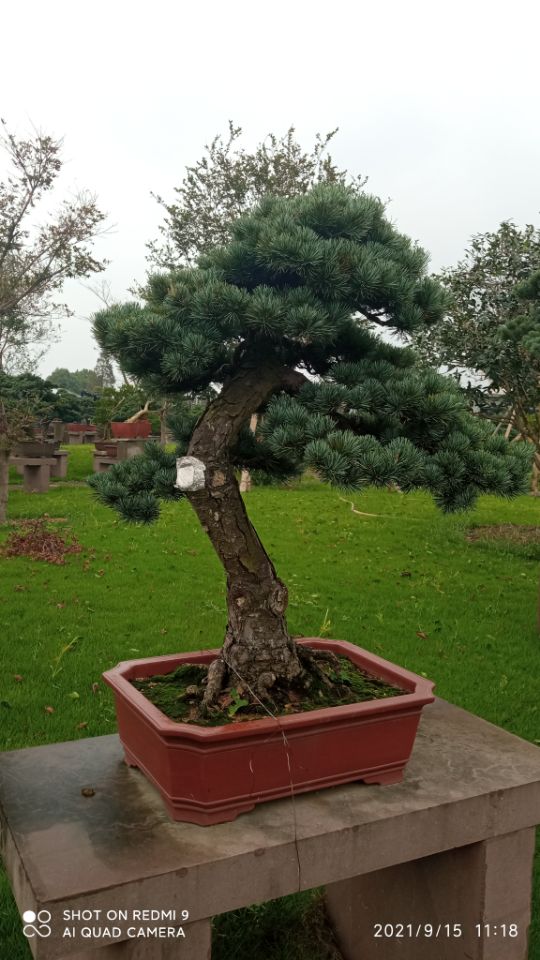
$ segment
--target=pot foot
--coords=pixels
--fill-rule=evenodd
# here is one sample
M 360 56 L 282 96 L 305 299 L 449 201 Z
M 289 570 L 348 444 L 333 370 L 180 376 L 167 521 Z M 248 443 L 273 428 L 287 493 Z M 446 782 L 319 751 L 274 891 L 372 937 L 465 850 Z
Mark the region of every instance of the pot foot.
M 164 800 L 168 811 L 174 821 L 189 822 L 202 826 L 208 826 L 233 821 L 242 814 L 249 812 L 255 808 L 256 803 L 248 803 L 224 810 L 211 811 L 197 810 L 190 808 L 184 808 L 180 805 L 175 805 L 167 801 L 164 796 Z
M 126 749 L 124 749 L 124 759 L 126 764 L 131 767 L 138 768 L 138 763 L 131 753 Z
M 362 779 L 365 784 L 374 784 L 387 785 L 402 782 L 404 774 L 402 769 L 398 770 L 382 771 L 366 775 Z

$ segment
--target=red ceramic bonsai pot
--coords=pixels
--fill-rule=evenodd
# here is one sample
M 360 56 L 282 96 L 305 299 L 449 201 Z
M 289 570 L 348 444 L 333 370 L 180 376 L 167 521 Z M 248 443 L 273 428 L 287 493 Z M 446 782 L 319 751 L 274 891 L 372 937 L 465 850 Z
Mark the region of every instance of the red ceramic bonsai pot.
M 116 439 L 145 439 L 149 437 L 151 432 L 151 424 L 149 420 L 140 420 L 133 423 L 121 422 L 111 422 L 111 428 L 112 436 Z
M 209 664 L 220 652 L 214 649 L 124 662 L 102 674 L 105 681 L 114 691 L 119 731 L 128 765 L 139 767 L 160 792 L 173 819 L 207 825 L 232 820 L 261 802 L 357 780 L 382 784 L 398 783 L 410 756 L 423 706 L 433 701 L 433 683 L 348 642 L 304 637 L 299 643 L 347 656 L 354 664 L 374 676 L 406 691 L 403 695 L 272 718 L 230 723 L 222 726 L 204 727 L 170 720 L 129 682 L 133 679 L 172 672 L 183 663 Z

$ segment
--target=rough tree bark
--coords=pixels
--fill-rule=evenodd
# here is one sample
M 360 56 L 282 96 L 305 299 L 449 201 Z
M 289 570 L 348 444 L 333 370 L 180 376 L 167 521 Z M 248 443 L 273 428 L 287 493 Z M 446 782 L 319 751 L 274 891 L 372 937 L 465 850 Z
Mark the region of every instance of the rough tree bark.
M 208 705 L 221 686 L 227 671 L 237 687 L 246 687 L 264 699 L 277 680 L 288 684 L 301 676 L 304 670 L 297 648 L 288 632 L 285 616 L 288 594 L 248 517 L 230 460 L 230 451 L 245 420 L 279 388 L 296 389 L 306 380 L 292 369 L 269 365 L 263 368 L 259 365 L 245 367 L 226 383 L 220 395 L 210 404 L 195 428 L 187 454 L 196 458 L 205 465 L 205 485 L 203 489 L 187 492 L 187 496 L 225 569 L 227 581 L 228 621 L 222 655 L 210 671 L 205 700 Z

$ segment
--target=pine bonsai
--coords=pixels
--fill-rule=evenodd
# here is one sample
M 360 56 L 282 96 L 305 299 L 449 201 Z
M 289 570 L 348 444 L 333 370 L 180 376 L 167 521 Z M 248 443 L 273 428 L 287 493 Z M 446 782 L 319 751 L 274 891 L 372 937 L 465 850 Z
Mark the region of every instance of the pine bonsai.
M 159 499 L 187 497 L 223 564 L 227 579 L 228 622 L 221 655 L 210 667 L 202 710 L 209 711 L 226 684 L 270 703 L 276 688 L 307 682 L 317 668 L 316 655 L 294 644 L 286 624 L 287 592 L 248 517 L 234 473 L 240 468 L 261 469 L 275 476 L 291 476 L 310 466 L 325 481 L 348 490 L 395 483 L 404 491 L 426 487 L 445 511 L 469 508 L 479 493 L 491 491 L 509 497 L 525 490 L 531 461 L 526 445 L 510 444 L 467 413 L 458 388 L 445 377 L 415 368 L 413 353 L 382 340 L 376 328 L 402 333 L 440 319 L 446 305 L 443 290 L 426 275 L 427 254 L 389 224 L 380 201 L 338 185 L 322 185 L 295 199 L 269 198 L 237 221 L 232 242 L 200 257 L 197 267 L 150 277 L 143 302 L 117 306 L 95 315 L 94 328 L 99 345 L 129 374 L 145 380 L 163 395 L 200 394 L 212 384 L 220 388 L 197 419 L 188 406 L 176 416 L 177 454 L 149 444 L 144 455 L 123 462 L 89 481 L 100 498 L 129 520 L 149 523 L 159 516 Z M 247 428 L 252 413 L 262 413 L 255 436 Z

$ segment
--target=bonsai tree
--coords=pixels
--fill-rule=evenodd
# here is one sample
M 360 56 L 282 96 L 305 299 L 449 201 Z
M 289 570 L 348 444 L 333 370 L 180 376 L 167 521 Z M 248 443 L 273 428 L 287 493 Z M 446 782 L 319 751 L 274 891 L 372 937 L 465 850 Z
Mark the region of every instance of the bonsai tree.
M 145 453 L 90 479 L 96 494 L 130 521 L 151 522 L 159 516 L 159 499 L 187 496 L 226 571 L 228 618 L 222 652 L 209 669 L 202 710 L 211 710 L 224 686 L 230 684 L 250 696 L 270 703 L 277 687 L 310 683 L 319 655 L 296 644 L 286 628 L 287 592 L 247 515 L 237 482 L 237 470 L 244 467 L 286 477 L 310 467 L 324 480 L 348 490 L 396 482 L 403 491 L 426 487 L 445 511 L 470 507 L 479 493 L 488 491 L 510 496 L 525 490 L 530 466 L 528 446 L 508 443 L 467 412 L 458 387 L 446 377 L 414 367 L 414 354 L 383 339 L 378 331 L 403 333 L 441 318 L 446 298 L 436 282 L 426 276 L 427 254 L 389 224 L 380 201 L 340 185 L 321 185 L 295 199 L 269 198 L 235 224 L 231 242 L 200 257 L 197 266 L 149 278 L 144 302 L 121 305 L 95 315 L 94 328 L 99 345 L 129 373 L 150 383 L 163 395 L 184 395 L 218 384 L 221 388 L 197 419 L 188 405 L 175 424 L 178 447 L 176 454 L 148 444 Z M 260 413 L 256 434 L 249 430 L 250 416 Z

